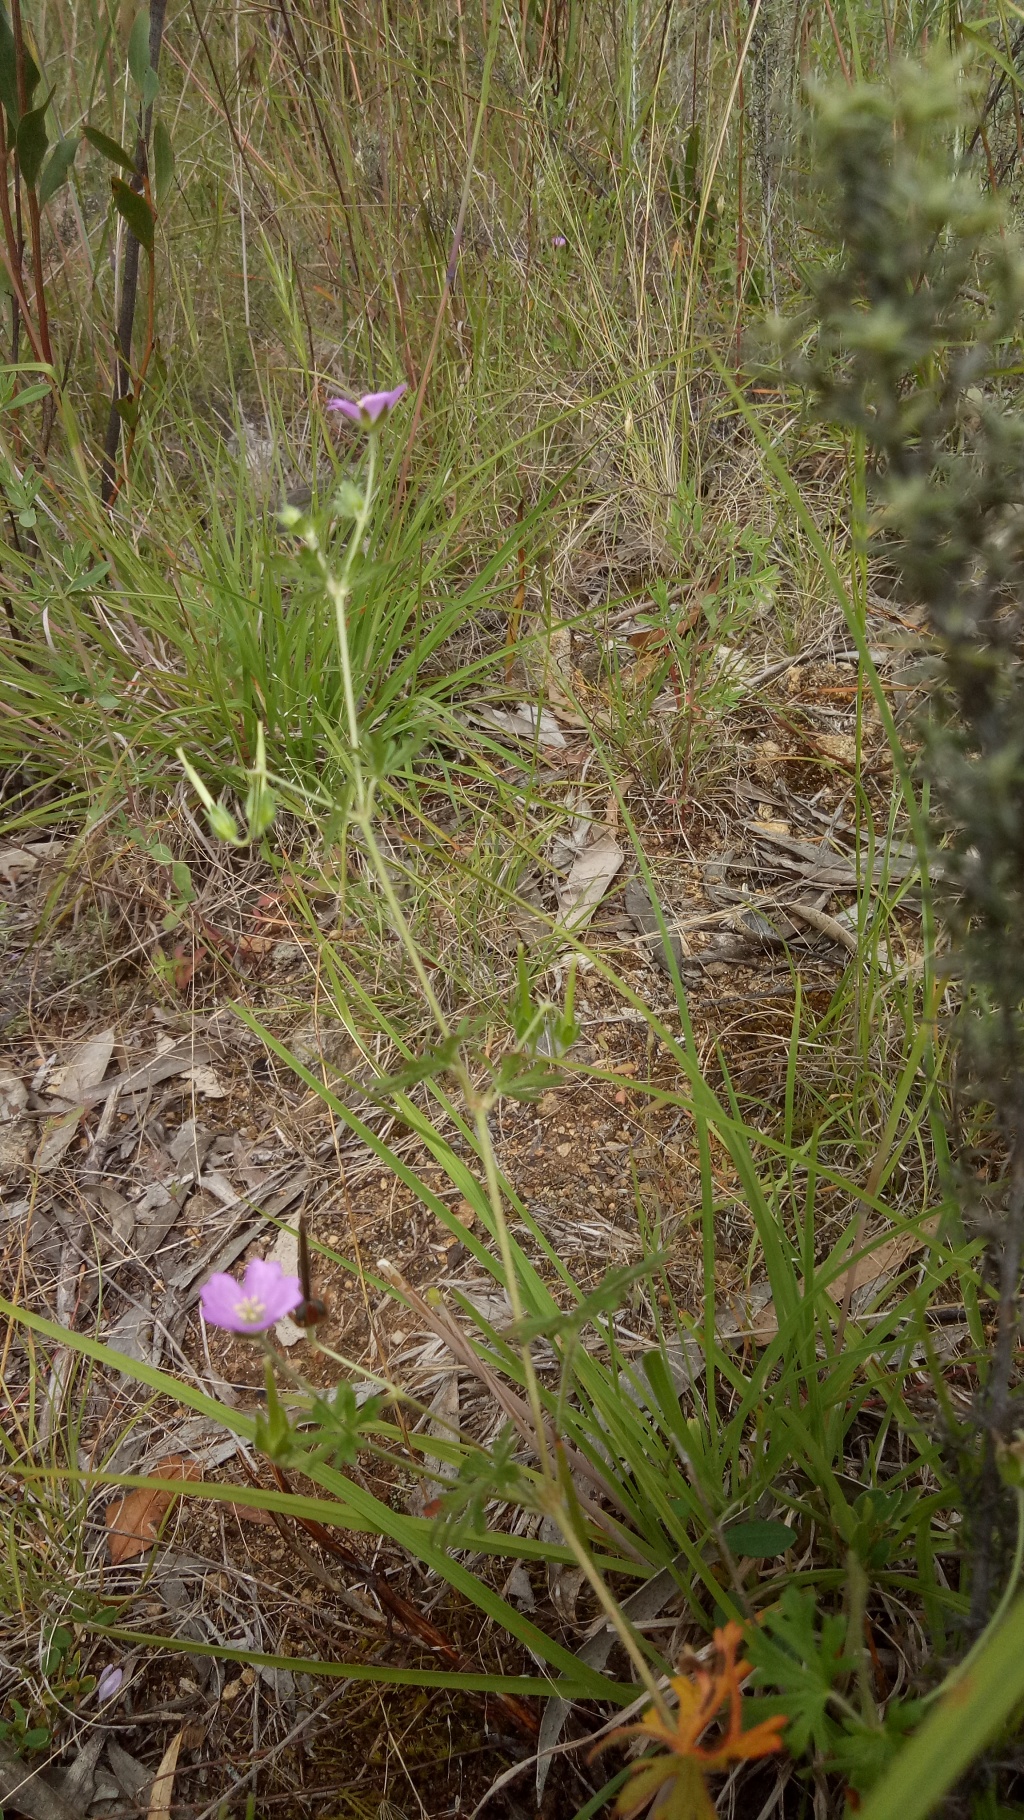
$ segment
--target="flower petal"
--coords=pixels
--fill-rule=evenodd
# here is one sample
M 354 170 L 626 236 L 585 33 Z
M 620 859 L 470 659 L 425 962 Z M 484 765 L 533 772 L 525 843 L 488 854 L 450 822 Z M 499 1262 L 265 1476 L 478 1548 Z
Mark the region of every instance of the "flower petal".
M 403 382 L 392 390 L 364 395 L 359 401 L 359 406 L 364 422 L 374 425 L 396 405 L 407 389 L 407 383 Z
M 260 1321 L 260 1328 L 271 1326 L 284 1315 L 295 1309 L 304 1298 L 299 1278 L 286 1275 L 277 1259 L 265 1260 L 255 1256 L 247 1266 L 241 1287 L 242 1296 L 246 1301 L 262 1306 L 266 1312 L 265 1318 Z
M 408 389 L 406 381 L 390 390 L 365 394 L 359 400 L 355 401 L 339 397 L 328 400 L 326 408 L 341 413 L 351 422 L 364 429 L 372 429 L 384 420 Z
M 327 399 L 326 409 L 338 412 L 357 425 L 362 425 L 362 418 L 359 404 L 344 398 L 339 397 Z
M 99 1677 L 96 1689 L 96 1698 L 99 1703 L 103 1703 L 114 1697 L 119 1690 L 124 1678 L 124 1671 L 122 1667 L 112 1664 L 104 1668 Z
M 277 1320 L 297 1307 L 304 1298 L 298 1278 L 285 1275 L 279 1261 L 254 1258 L 248 1263 L 242 1283 L 225 1273 L 215 1273 L 201 1289 L 200 1298 L 204 1317 L 208 1323 L 236 1333 L 255 1333 L 267 1331 Z
M 236 1311 L 241 1295 L 240 1285 L 232 1276 L 221 1272 L 210 1277 L 200 1290 L 200 1301 L 203 1315 L 208 1324 L 225 1327 L 238 1332 Z

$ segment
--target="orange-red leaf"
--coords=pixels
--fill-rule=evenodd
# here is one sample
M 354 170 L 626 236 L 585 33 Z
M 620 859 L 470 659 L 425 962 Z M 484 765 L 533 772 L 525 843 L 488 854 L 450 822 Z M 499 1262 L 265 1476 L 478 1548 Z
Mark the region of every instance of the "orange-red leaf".
M 607 1743 L 636 1733 L 665 1748 L 665 1755 L 644 1758 L 630 1766 L 630 1776 L 618 1800 L 616 1812 L 625 1820 L 640 1813 L 656 1797 L 659 1820 L 713 1820 L 714 1809 L 704 1780 L 707 1771 L 724 1770 L 734 1762 L 762 1757 L 782 1749 L 781 1732 L 789 1722 L 785 1715 L 775 1715 L 744 1731 L 742 1721 L 742 1681 L 750 1671 L 750 1663 L 736 1659 L 743 1640 L 742 1628 L 733 1622 L 714 1632 L 715 1654 L 711 1665 L 696 1664 L 690 1673 L 673 1677 L 670 1684 L 678 1703 L 673 1717 L 663 1706 L 650 1709 L 639 1722 L 611 1733 Z M 727 1702 L 728 1725 L 705 1746 L 699 1740 Z
M 616 1811 L 622 1820 L 632 1820 L 660 1790 L 660 1798 L 657 1809 L 658 1820 L 715 1820 L 715 1809 L 699 1765 L 691 1758 L 660 1757 L 646 1760 L 636 1766 L 633 1776 L 620 1795 Z M 657 1769 L 663 1772 L 656 1778 L 648 1773 Z

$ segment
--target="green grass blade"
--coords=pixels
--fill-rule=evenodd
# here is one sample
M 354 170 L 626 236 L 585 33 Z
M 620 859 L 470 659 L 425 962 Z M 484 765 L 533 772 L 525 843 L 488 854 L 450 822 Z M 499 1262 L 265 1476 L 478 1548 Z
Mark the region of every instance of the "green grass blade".
M 870 1793 L 859 1811 L 860 1820 L 922 1820 L 934 1812 L 950 1788 L 1000 1730 L 1024 1694 L 1024 1600 L 1022 1596 L 966 1672 L 957 1678 L 929 1718 L 904 1748 L 879 1785 Z

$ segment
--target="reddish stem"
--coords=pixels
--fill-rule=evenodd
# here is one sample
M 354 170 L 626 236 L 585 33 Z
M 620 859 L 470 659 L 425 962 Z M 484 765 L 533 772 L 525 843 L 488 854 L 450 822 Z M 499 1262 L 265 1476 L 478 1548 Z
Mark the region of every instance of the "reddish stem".
M 35 303 L 38 322 L 38 346 L 41 351 L 39 357 L 49 365 L 53 365 L 44 288 L 44 274 L 39 204 L 34 187 L 26 183 L 27 201 L 35 287 Z M 16 76 L 19 112 L 23 117 L 27 110 L 28 101 L 25 68 L 25 52 L 20 0 L 11 0 L 11 21 L 15 47 Z
M 5 244 L 3 262 L 12 286 L 17 312 L 12 339 L 12 354 L 17 360 L 17 326 L 18 314 L 24 325 L 36 357 L 41 362 L 44 358 L 42 346 L 29 311 L 23 285 L 18 237 L 11 213 L 7 182 L 8 152 L 4 111 L 0 107 L 0 219 L 2 223 Z

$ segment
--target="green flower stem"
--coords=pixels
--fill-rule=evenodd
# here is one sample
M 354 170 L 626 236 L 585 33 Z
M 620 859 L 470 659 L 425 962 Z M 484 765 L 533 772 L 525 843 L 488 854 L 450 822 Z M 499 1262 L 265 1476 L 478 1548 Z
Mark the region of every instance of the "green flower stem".
M 625 1648 L 641 1682 L 648 1692 L 663 1722 L 671 1728 L 673 1719 L 658 1681 L 645 1656 L 630 1623 L 602 1577 L 575 1525 L 566 1494 L 553 1478 L 550 1486 L 555 1495 L 543 1501 L 544 1512 L 557 1522 L 564 1538 L 607 1618 Z
M 353 766 L 351 820 L 362 836 L 367 857 L 380 885 L 393 927 L 415 975 L 442 1039 L 450 1038 L 451 1028 L 424 965 L 375 834 L 374 825 L 374 779 L 365 774 L 348 636 L 348 611 L 353 566 L 362 545 L 372 508 L 377 458 L 377 436 L 371 432 L 363 497 L 338 575 L 332 573 L 314 532 L 306 540 L 316 556 L 336 621 L 339 656 Z M 658 1682 L 621 1607 L 604 1581 L 575 1522 L 571 1502 L 552 1459 L 543 1404 L 529 1340 L 522 1341 L 520 1354 L 540 1469 L 540 1504 L 556 1521 L 571 1552 L 666 1725 L 672 1718 Z M 488 1119 L 497 1095 L 477 1090 L 465 1060 L 457 1057 L 452 1070 L 472 1115 L 498 1246 L 514 1319 L 520 1325 L 524 1310 Z M 294 1379 L 292 1369 L 285 1364 L 286 1374 Z
M 490 1096 L 475 1097 L 474 1124 L 484 1168 L 486 1183 L 514 1319 L 517 1324 L 522 1322 L 524 1314 L 517 1273 L 515 1268 L 488 1119 L 493 1100 Z M 529 1341 L 524 1340 L 520 1348 L 526 1390 L 535 1432 L 542 1478 L 553 1481 L 543 1408 Z
M 338 640 L 339 655 L 348 727 L 356 778 L 360 779 L 360 733 L 352 673 L 348 636 L 347 607 L 351 592 L 351 575 L 356 558 L 361 550 L 373 503 L 378 446 L 378 436 L 372 430 L 368 436 L 367 466 L 361 507 L 355 518 L 340 571 L 336 576 L 331 570 L 315 535 L 308 541 L 316 556 L 328 596 L 334 608 Z
M 403 911 L 387 866 L 375 835 L 372 818 L 372 790 L 360 776 L 355 779 L 356 799 L 352 818 L 363 837 L 367 853 L 381 887 L 391 918 L 393 927 L 414 970 L 424 998 L 443 1038 L 451 1036 L 450 1026 L 434 990 Z M 460 1072 L 460 1083 L 465 1086 L 468 1076 L 463 1080 Z
M 853 1657 L 860 1705 L 859 1720 L 875 1729 L 881 1729 L 877 1705 L 872 1691 L 865 1644 L 865 1624 L 869 1587 L 867 1573 L 854 1550 L 848 1549 L 846 1561 L 848 1596 L 847 1654 Z
M 314 529 L 307 532 L 306 543 L 316 557 L 326 592 L 334 610 L 341 675 L 352 758 L 354 801 L 352 819 L 364 838 L 367 852 L 383 893 L 395 928 L 417 977 L 422 993 L 443 1036 L 450 1034 L 443 1010 L 430 982 L 409 929 L 373 829 L 373 783 L 364 774 L 361 758 L 361 738 L 348 635 L 348 605 L 352 590 L 351 578 L 355 561 L 360 553 L 373 506 L 378 452 L 378 436 L 372 429 L 368 434 L 367 466 L 361 505 L 354 521 L 339 573 L 333 573 Z
M 354 799 L 352 819 L 362 835 L 366 851 L 381 888 L 393 926 L 417 978 L 422 993 L 443 1039 L 450 1036 L 450 1026 L 421 958 L 375 834 L 373 823 L 373 790 L 360 765 L 360 737 L 348 642 L 347 605 L 351 592 L 351 571 L 372 509 L 378 438 L 370 433 L 367 472 L 361 510 L 356 519 L 339 575 L 333 575 L 317 541 L 313 545 L 328 593 L 335 610 L 339 652 L 354 767 Z M 466 1066 L 457 1062 L 455 1072 L 468 1104 L 474 1107 L 474 1115 L 498 1242 L 515 1320 L 520 1323 L 524 1314 L 504 1211 L 496 1162 L 486 1118 L 493 1102 L 478 1097 Z M 551 1477 L 543 1409 L 528 1342 L 521 1349 L 526 1388 L 535 1427 L 542 1476 Z

